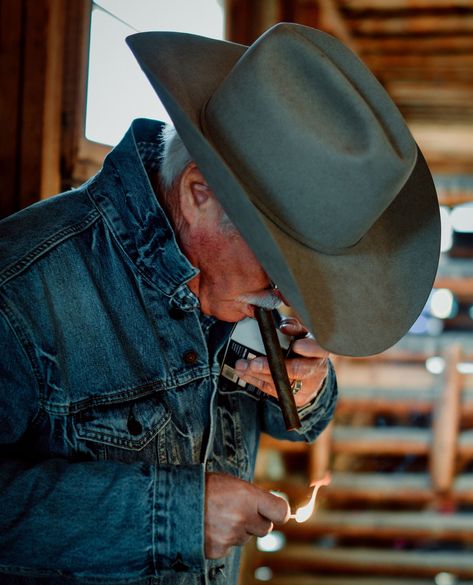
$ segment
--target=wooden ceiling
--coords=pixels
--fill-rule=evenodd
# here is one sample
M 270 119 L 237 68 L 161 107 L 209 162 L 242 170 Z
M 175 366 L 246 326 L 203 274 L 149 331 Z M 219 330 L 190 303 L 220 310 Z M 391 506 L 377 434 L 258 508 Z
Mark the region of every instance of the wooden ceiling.
M 473 0 L 265 0 L 253 1 L 244 14 L 245 1 L 229 0 L 227 5 L 229 18 L 235 18 L 231 28 L 241 42 L 251 42 L 247 34 L 245 39 L 238 32 L 238 24 L 251 17 L 253 37 L 271 24 L 276 21 L 292 21 L 322 29 L 339 37 L 352 48 L 377 76 L 397 103 L 425 155 L 434 174 L 447 175 L 473 175 Z M 463 182 L 463 193 L 457 193 L 458 202 L 473 199 L 473 178 Z
M 462 174 L 473 174 L 473 0 L 352 0 L 324 1 L 325 9 L 345 36 L 347 41 L 377 76 L 397 103 L 429 160 L 432 170 L 437 173 Z

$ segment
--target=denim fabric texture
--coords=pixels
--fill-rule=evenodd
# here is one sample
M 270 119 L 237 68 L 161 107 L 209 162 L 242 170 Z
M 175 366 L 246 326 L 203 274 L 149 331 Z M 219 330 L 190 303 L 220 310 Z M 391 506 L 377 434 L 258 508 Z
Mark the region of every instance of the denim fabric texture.
M 332 417 L 336 398 L 336 382 L 332 369 L 315 403 L 303 412 L 301 430 L 287 433 L 277 402 L 241 391 L 227 392 L 218 389 L 219 359 L 233 326 L 200 314 L 198 300 L 185 285 L 197 272 L 180 251 L 172 229 L 153 192 L 145 167 L 158 164 L 160 122 L 136 120 L 119 145 L 106 158 L 103 169 L 82 187 L 38 203 L 0 222 L 0 583 L 29 585 L 74 583 L 81 584 L 237 584 L 240 549 L 215 562 L 204 559 L 204 527 L 205 471 L 223 471 L 247 480 L 252 479 L 260 431 L 293 440 L 313 441 Z

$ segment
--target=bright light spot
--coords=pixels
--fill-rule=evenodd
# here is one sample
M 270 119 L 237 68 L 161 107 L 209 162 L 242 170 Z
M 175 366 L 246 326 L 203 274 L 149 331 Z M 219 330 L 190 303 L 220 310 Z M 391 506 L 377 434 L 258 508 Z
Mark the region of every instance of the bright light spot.
M 448 289 L 438 289 L 433 291 L 430 301 L 430 310 L 432 315 L 441 319 L 452 317 L 456 310 L 456 303 L 453 293 Z
M 272 579 L 273 574 L 272 570 L 268 567 L 258 567 L 255 571 L 254 575 L 257 580 L 264 581 L 268 581 Z
M 427 359 L 425 364 L 428 371 L 433 374 L 440 374 L 444 371 L 445 367 L 445 361 L 442 357 L 438 356 L 432 356 Z
M 440 248 L 441 252 L 446 252 L 452 247 L 453 241 L 453 232 L 451 223 L 450 218 L 450 212 L 449 208 L 444 206 L 440 206 L 441 232 L 441 241 Z
M 311 486 L 313 489 L 309 502 L 305 505 L 297 509 L 295 514 L 292 514 L 288 517 L 296 520 L 296 522 L 300 523 L 304 522 L 309 519 L 312 514 L 314 510 L 316 498 L 319 488 L 324 486 L 328 486 L 331 481 L 331 474 L 327 471 L 324 476 L 320 479 L 312 483 Z
M 457 364 L 457 369 L 459 373 L 464 374 L 473 374 L 473 363 L 471 362 L 461 362 Z
M 457 579 L 453 574 L 446 572 L 440 572 L 435 576 L 434 581 L 435 585 L 454 585 L 457 583 Z
M 267 536 L 257 538 L 257 547 L 260 551 L 267 552 L 274 552 L 280 550 L 284 547 L 286 541 L 283 532 L 273 531 L 266 535 Z
M 456 232 L 465 233 L 473 232 L 473 203 L 466 203 L 456 207 L 451 211 L 450 218 L 451 226 Z
M 144 117 L 170 122 L 168 115 L 125 41 L 125 37 L 138 31 L 161 30 L 187 32 L 219 39 L 223 38 L 224 22 L 222 6 L 218 0 L 138 0 L 131 2 L 127 0 L 101 0 L 95 3 L 119 17 L 123 22 L 95 7 L 92 13 L 91 22 L 88 79 L 87 84 L 86 139 L 114 146 L 122 137 L 134 118 Z
M 444 324 L 443 320 L 436 318 L 431 318 L 427 320 L 427 334 L 431 336 L 437 336 L 441 334 L 444 328 Z
M 314 487 L 310 501 L 304 506 L 298 508 L 295 514 L 295 518 L 296 522 L 301 523 L 306 521 L 312 514 L 314 509 L 316 496 L 318 489 L 318 485 L 314 486 Z

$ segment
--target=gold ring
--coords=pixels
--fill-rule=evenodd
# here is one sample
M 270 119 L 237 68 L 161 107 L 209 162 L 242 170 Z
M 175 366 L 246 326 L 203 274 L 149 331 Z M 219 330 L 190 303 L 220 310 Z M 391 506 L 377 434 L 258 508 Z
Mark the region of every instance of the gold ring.
M 301 390 L 302 386 L 302 380 L 296 379 L 291 383 L 291 389 L 294 396 L 296 394 Z

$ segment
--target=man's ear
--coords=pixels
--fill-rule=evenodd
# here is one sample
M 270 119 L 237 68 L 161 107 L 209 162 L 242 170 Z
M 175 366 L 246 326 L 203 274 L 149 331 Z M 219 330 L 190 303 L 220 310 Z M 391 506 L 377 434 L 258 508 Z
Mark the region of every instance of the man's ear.
M 214 205 L 214 195 L 195 163 L 191 163 L 186 167 L 181 176 L 179 183 L 179 197 L 181 214 L 183 218 L 188 224 L 192 224 L 201 217 L 201 215 L 207 211 L 209 206 Z

